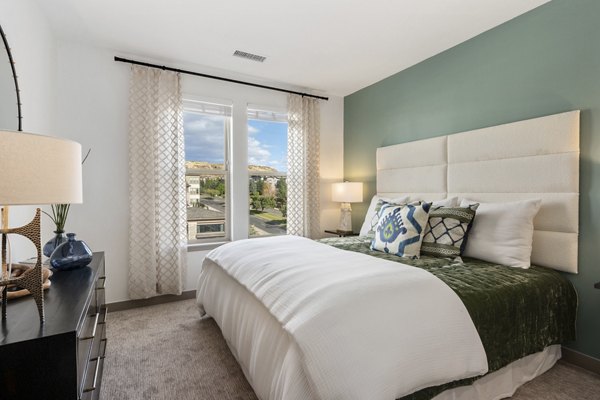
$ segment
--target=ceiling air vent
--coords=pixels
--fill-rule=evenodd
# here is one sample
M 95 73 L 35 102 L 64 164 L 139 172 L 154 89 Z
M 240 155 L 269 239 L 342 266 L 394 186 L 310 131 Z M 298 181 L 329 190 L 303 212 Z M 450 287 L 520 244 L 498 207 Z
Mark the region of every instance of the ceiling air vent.
M 237 50 L 232 54 L 235 56 L 258 62 L 263 62 L 267 58 L 266 57 Z

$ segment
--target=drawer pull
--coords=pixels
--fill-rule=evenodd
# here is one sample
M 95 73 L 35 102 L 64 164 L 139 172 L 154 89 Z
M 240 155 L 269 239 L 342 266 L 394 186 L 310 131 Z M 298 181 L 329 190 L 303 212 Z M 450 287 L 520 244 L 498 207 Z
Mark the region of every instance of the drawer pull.
M 102 325 L 106 324 L 107 320 L 107 317 L 108 309 L 106 306 L 104 309 L 103 318 L 102 322 L 97 323 L 100 325 Z
M 101 358 L 97 357 L 89 360 L 91 362 L 95 361 L 96 363 L 92 385 L 91 387 L 85 388 L 84 387 L 83 393 L 93 391 L 96 389 L 98 376 L 100 364 L 100 359 Z
M 107 338 L 105 338 L 100 341 L 104 343 L 104 346 L 102 356 L 99 356 L 99 358 L 104 359 L 106 356 L 107 342 Z
M 106 276 L 102 276 L 98 278 L 98 281 L 102 280 L 102 286 L 97 287 L 96 290 L 103 290 L 105 289 L 106 281 Z
M 79 339 L 81 340 L 85 340 L 94 339 L 96 335 L 96 332 L 99 320 L 100 313 L 96 313 L 95 315 L 95 319 L 94 324 L 91 335 L 89 336 L 83 337 Z

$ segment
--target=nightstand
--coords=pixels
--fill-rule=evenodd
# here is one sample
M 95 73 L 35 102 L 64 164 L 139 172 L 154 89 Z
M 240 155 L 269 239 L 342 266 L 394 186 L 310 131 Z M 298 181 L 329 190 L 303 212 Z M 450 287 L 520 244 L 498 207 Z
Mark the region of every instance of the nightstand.
M 344 231 L 336 230 L 326 230 L 323 232 L 331 234 L 336 235 L 339 237 L 346 237 L 353 236 L 357 236 L 360 234 L 353 232 Z

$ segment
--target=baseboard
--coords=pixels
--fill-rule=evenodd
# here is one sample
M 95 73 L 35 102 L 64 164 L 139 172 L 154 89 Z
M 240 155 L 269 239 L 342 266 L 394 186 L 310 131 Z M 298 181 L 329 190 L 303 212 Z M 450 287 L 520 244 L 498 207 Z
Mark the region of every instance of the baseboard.
M 565 347 L 563 345 L 562 350 L 562 360 L 566 362 L 582 368 L 600 375 L 600 360 L 595 358 Z
M 109 303 L 107 305 L 109 312 L 121 311 L 136 308 L 149 306 L 167 303 L 177 301 L 192 299 L 196 297 L 196 290 L 188 290 L 190 291 L 185 291 L 180 295 L 163 295 L 150 298 L 146 299 L 132 300 L 128 300 L 119 302 Z

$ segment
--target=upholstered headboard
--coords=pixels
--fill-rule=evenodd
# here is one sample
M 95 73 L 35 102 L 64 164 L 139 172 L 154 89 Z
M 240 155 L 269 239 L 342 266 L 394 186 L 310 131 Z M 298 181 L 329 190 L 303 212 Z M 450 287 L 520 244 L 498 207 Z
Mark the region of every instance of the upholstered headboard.
M 414 199 L 437 200 L 451 195 L 483 202 L 513 201 L 536 198 L 542 199 L 541 208 L 534 221 L 532 264 L 549 267 L 559 270 L 576 273 L 578 252 L 579 166 L 579 110 L 434 138 L 395 145 L 377 149 L 377 191 L 379 195 L 393 197 L 409 195 Z

